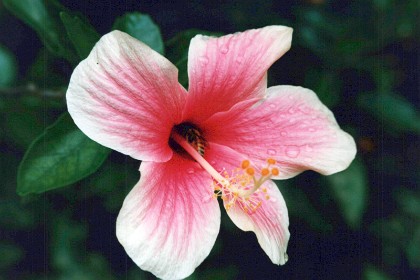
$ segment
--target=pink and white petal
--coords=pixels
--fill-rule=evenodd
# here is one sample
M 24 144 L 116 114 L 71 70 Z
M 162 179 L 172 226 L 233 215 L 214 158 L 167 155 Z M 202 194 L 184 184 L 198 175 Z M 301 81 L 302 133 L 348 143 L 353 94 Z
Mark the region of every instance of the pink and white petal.
M 326 175 L 345 170 L 354 158 L 356 153 L 356 146 L 353 138 L 339 127 L 331 111 L 321 103 L 315 93 L 308 89 L 292 86 L 276 86 L 268 89 L 267 97 L 249 110 L 242 110 L 242 105 L 238 104 L 229 111 L 217 114 L 201 125 L 206 128 L 208 140 L 227 146 L 247 156 L 261 165 L 268 157 L 277 160 L 280 170 L 280 175 L 275 179 L 284 179 L 292 177 L 305 170 L 310 169 Z
M 196 122 L 206 119 L 215 113 L 228 110 L 235 104 L 246 99 L 265 97 L 266 89 L 266 70 L 291 47 L 292 29 L 284 26 L 269 26 L 264 28 L 251 30 L 224 36 L 217 38 L 198 35 L 191 40 L 188 57 L 189 94 L 184 112 L 184 118 Z
M 220 223 L 220 211 L 217 201 L 212 199 L 213 191 L 211 187 L 211 177 L 200 168 L 195 162 L 181 158 L 176 153 L 171 160 L 165 163 L 142 162 L 140 169 L 142 175 L 140 181 L 127 196 L 117 219 L 116 233 L 118 239 L 134 262 L 143 270 L 149 271 L 159 278 L 166 279 L 180 279 L 189 276 L 194 270 L 209 254 L 214 244 L 219 231 Z
M 278 188 L 272 180 L 267 180 L 261 188 L 265 188 L 266 192 L 259 191 L 253 194 L 250 199 L 261 201 L 261 206 L 255 210 L 252 214 L 249 214 L 243 210 L 244 207 L 237 202 L 234 207 L 230 208 L 227 212 L 228 215 L 237 227 L 244 231 L 253 231 L 256 235 L 259 243 L 263 250 L 269 257 L 272 262 L 279 265 L 287 263 L 288 257 L 286 252 L 288 243 L 290 237 L 290 233 L 288 229 L 289 223 L 288 213 L 285 201 Z
M 235 205 L 226 212 L 237 227 L 244 231 L 252 231 L 256 234 L 259 244 L 274 264 L 285 264 L 288 258 L 286 252 L 288 242 L 290 235 L 288 228 L 289 223 L 287 207 L 283 198 L 277 186 L 270 180 L 267 180 L 261 188 L 266 188 L 266 193 L 260 190 L 254 193 L 250 198 L 256 202 L 261 201 L 261 205 L 254 213 L 250 214 L 244 211 L 244 206 L 238 201 Z M 209 148 L 205 155 L 207 159 L 219 173 L 225 171 L 229 174 L 240 166 L 241 163 L 246 157 L 228 147 L 213 143 L 209 143 Z M 225 205 L 226 208 L 226 201 L 224 201 Z
M 186 91 L 178 82 L 178 71 L 174 65 L 165 58 L 141 42 L 120 31 L 114 31 L 103 36 L 94 47 L 89 56 L 78 65 L 72 75 L 66 96 L 68 109 L 77 126 L 89 137 L 100 144 L 141 160 L 162 162 L 171 159 L 172 151 L 167 143 L 173 125 L 181 121 L 182 108 L 185 102 Z

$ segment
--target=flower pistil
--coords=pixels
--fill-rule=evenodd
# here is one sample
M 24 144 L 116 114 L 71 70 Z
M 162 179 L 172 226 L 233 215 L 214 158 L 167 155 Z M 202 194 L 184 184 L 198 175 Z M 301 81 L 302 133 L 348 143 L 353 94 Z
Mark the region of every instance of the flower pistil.
M 262 187 L 264 183 L 272 177 L 278 175 L 279 171 L 277 167 L 272 167 L 276 163 L 274 159 L 269 158 L 267 161 L 267 166 L 261 169 L 257 178 L 255 168 L 251 166 L 251 162 L 248 160 L 243 160 L 240 168 L 236 168 L 229 174 L 226 170 L 221 173 L 225 181 L 221 182 L 214 180 L 213 183 L 213 187 L 215 191 L 214 196 L 215 198 L 220 197 L 224 201 L 225 209 L 228 211 L 237 204 L 242 210 L 248 214 L 253 214 L 262 204 L 264 200 L 269 200 L 270 198 L 265 187 Z
M 170 137 L 178 144 L 212 176 L 213 180 L 212 187 L 214 190 L 213 198 L 221 197 L 224 202 L 226 210 L 229 210 L 237 204 L 246 214 L 253 214 L 262 204 L 264 200 L 269 200 L 270 198 L 265 187 L 262 187 L 264 183 L 272 177 L 279 175 L 279 169 L 275 166 L 276 162 L 273 158 L 267 159 L 267 165 L 258 172 L 259 176 L 256 175 L 256 170 L 248 159 L 242 161 L 241 166 L 229 172 L 225 170 L 219 173 L 208 163 L 194 146 L 190 144 L 186 138 L 175 132 L 173 132 Z

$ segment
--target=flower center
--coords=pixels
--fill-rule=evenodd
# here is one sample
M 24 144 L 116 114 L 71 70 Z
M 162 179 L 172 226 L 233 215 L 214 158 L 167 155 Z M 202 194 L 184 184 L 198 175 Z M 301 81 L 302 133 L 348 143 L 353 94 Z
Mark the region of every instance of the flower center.
M 280 170 L 274 166 L 277 162 L 273 159 L 267 159 L 267 165 L 259 171 L 259 175 L 257 178 L 255 169 L 249 160 L 242 161 L 240 168 L 236 168 L 229 173 L 225 170 L 220 173 L 215 170 L 203 157 L 205 145 L 208 144 L 203 144 L 202 154 L 200 149 L 188 139 L 188 135 L 184 134 L 175 127 L 171 134 L 171 141 L 179 146 L 182 150 L 188 154 L 201 165 L 201 167 L 209 173 L 213 179 L 212 187 L 215 192 L 213 198 L 221 197 L 227 211 L 237 204 L 244 212 L 250 214 L 254 213 L 262 204 L 264 199 L 266 200 L 270 199 L 266 188 L 261 188 L 263 184 L 273 176 L 277 176 Z M 196 134 L 195 136 L 201 137 L 201 134 Z
M 174 134 L 177 134 L 184 138 L 188 143 L 190 145 L 202 156 L 204 156 L 205 150 L 207 145 L 207 141 L 205 140 L 201 131 L 197 126 L 189 122 L 185 122 L 180 124 L 173 127 L 170 138 L 168 143 L 173 150 L 179 154 L 183 156 L 190 155 L 185 150 L 173 137 Z

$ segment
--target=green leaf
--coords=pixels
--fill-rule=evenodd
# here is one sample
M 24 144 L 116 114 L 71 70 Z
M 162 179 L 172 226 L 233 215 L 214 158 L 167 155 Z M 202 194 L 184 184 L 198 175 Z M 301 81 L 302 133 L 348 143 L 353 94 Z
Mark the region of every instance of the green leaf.
M 223 35 L 222 33 L 211 32 L 195 29 L 189 29 L 177 34 L 176 36 L 166 42 L 167 52 L 167 56 L 170 61 L 175 64 L 179 71 L 179 81 L 186 89 L 188 86 L 188 74 L 187 70 L 188 52 L 190 42 L 192 38 L 199 34 L 217 37 Z
M 393 278 L 391 278 L 383 272 L 371 265 L 367 265 L 364 269 L 363 274 L 363 279 L 366 280 L 390 280 Z
M 413 217 L 415 219 L 420 219 L 420 193 L 404 188 L 399 188 L 396 194 L 396 199 L 402 211 L 403 212 L 408 215 Z
M 146 44 L 153 49 L 163 55 L 164 53 L 164 46 L 162 37 L 160 31 L 159 27 L 157 26 L 149 15 L 138 13 L 140 12 L 131 12 L 133 13 L 128 13 L 116 19 L 112 28 L 114 30 L 119 30 L 129 34 L 130 35 Z
M 4 127 L 7 137 L 11 139 L 13 143 L 25 149 L 30 145 L 33 140 L 43 131 L 45 127 L 40 120 L 41 115 L 34 112 L 24 112 L 22 109 L 17 112 L 13 112 L 6 114 Z
M 73 16 L 66 12 L 61 12 L 60 16 L 68 35 L 76 50 L 78 55 L 81 59 L 85 59 L 89 54 L 95 43 L 100 40 L 100 36 L 94 28 L 90 24 L 87 20 L 84 20 L 77 16 Z
M 359 227 L 362 220 L 362 217 L 367 205 L 368 187 L 367 177 L 365 167 L 362 161 L 356 158 L 348 168 L 341 172 L 325 177 L 327 183 L 331 193 L 341 212 L 345 221 L 351 228 L 355 228 Z
M 0 255 L 0 271 L 6 268 L 17 264 L 24 256 L 24 251 L 20 248 L 14 244 L 3 241 L 1 241 L 0 244 L 0 252 L 2 252 Z
M 118 212 L 127 194 L 133 187 L 139 179 L 139 173 L 136 168 L 130 169 L 127 168 L 127 162 L 123 164 L 107 161 L 95 174 L 90 177 L 87 183 L 89 186 L 88 195 L 99 196 L 102 200 L 105 208 L 111 212 Z
M 78 129 L 73 122 L 69 114 L 65 113 L 51 126 L 32 143 L 25 155 L 19 167 L 17 182 L 17 191 L 19 195 L 26 195 L 32 193 L 41 193 L 45 191 L 62 187 L 76 182 L 96 171 L 102 164 L 107 157 L 110 150 L 102 146 L 91 140 Z
M 363 94 L 359 96 L 358 102 L 359 106 L 370 113 L 377 118 L 380 123 L 391 132 L 412 132 L 420 134 L 420 116 L 416 108 L 401 96 L 391 93 L 387 93 L 385 94 Z
M 285 199 L 288 210 L 290 216 L 294 216 L 299 218 L 303 220 L 313 229 L 319 232 L 328 232 L 332 230 L 332 225 L 327 222 L 318 211 L 312 204 L 305 193 L 305 192 L 297 188 L 289 182 L 283 181 L 275 181 Z
M 314 69 L 310 69 L 305 76 L 305 85 L 309 88 L 313 89 L 318 96 L 321 101 L 328 107 L 333 107 L 339 103 L 340 97 L 340 93 L 341 83 L 340 79 L 335 72 L 330 72 L 322 71 Z
M 420 227 L 418 224 L 416 228 L 415 227 L 414 233 L 407 245 L 405 249 L 407 258 L 409 262 L 411 267 L 416 268 L 420 268 Z
M 34 61 L 27 72 L 25 80 L 33 82 L 37 85 L 41 85 L 45 88 L 62 87 L 67 87 L 68 83 L 68 77 L 65 77 L 65 73 L 61 73 L 60 69 L 57 69 L 57 64 L 58 58 L 52 55 L 46 48 L 42 48 L 37 55 Z M 43 99 L 43 103 L 45 102 Z
M 9 86 L 15 81 L 17 73 L 17 63 L 13 54 L 7 49 L 4 46 L 0 45 L 0 74 L 1 72 L 0 79 L 0 87 Z
M 66 36 L 63 36 L 65 29 L 60 20 L 59 13 L 67 9 L 55 0 L 3 0 L 4 5 L 10 12 L 23 21 L 37 32 L 38 35 L 43 42 L 51 52 L 70 61 L 75 62 L 75 54 L 70 42 Z

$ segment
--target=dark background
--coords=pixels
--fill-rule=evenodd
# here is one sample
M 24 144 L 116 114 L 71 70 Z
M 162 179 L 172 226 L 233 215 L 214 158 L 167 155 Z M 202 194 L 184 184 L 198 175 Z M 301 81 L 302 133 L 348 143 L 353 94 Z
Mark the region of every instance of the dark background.
M 285 84 L 300 85 L 313 89 L 334 113 L 341 127 L 353 135 L 358 145 L 357 163 L 349 172 L 329 179 L 308 171 L 291 180 L 278 183 L 289 207 L 291 237 L 288 249 L 289 261 L 285 266 L 274 266 L 258 245 L 254 234 L 240 231 L 224 215 L 218 240 L 211 254 L 195 272 L 192 279 L 417 279 L 420 266 L 420 193 L 418 188 L 419 174 L 419 97 L 417 24 L 416 1 L 322 1 L 199 1 L 62 1 L 64 6 L 85 16 L 101 35 L 109 32 L 116 18 L 128 12 L 138 11 L 149 15 L 160 28 L 163 40 L 167 41 L 183 30 L 193 28 L 226 34 L 273 24 L 283 24 L 294 28 L 292 49 L 269 70 L 269 85 Z M 0 141 L 1 192 L 0 199 L 0 279 L 154 279 L 151 274 L 140 271 L 127 256 L 115 237 L 115 220 L 124 197 L 138 179 L 138 162 L 115 152 L 111 154 L 99 171 L 77 183 L 41 194 L 21 197 L 16 194 L 16 176 L 18 165 L 30 143 L 66 109 L 64 99 L 43 95 L 47 88 L 60 95 L 67 84 L 74 66 L 44 50 L 43 44 L 32 29 L 9 12 L 0 1 L 0 44 L 8 49 L 17 64 L 16 73 L 10 81 L 0 85 L 1 136 Z M 47 70 L 36 73 L 32 69 L 41 52 L 50 62 Z M 36 84 L 37 92 L 28 90 L 28 84 Z M 362 204 L 355 211 L 350 205 Z

